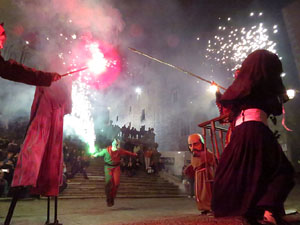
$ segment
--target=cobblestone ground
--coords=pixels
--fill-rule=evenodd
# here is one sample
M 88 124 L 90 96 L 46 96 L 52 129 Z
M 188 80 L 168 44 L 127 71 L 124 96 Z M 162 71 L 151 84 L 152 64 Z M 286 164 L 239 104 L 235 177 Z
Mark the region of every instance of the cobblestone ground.
M 183 198 L 169 198 L 129 199 L 125 199 L 117 198 L 114 206 L 110 208 L 107 207 L 104 199 L 85 199 L 63 200 L 59 200 L 58 207 L 58 218 L 61 223 L 65 225 L 159 225 L 163 224 L 172 225 L 223 225 L 246 225 L 247 223 L 241 218 L 230 218 L 214 219 L 216 218 L 201 215 L 197 209 L 193 199 Z M 41 225 L 45 223 L 46 219 L 46 200 L 24 200 L 18 202 L 12 220 L 11 225 Z M 297 184 L 286 203 L 286 208 L 300 210 L 300 186 Z M 0 200 L 0 224 L 3 224 L 7 212 L 11 201 L 6 201 Z M 51 202 L 51 221 L 53 221 L 53 202 Z M 296 223 L 293 225 L 300 225 Z
M 227 218 L 215 219 L 215 218 L 202 215 L 190 215 L 186 214 L 188 215 L 183 215 L 179 217 L 166 218 L 162 219 L 145 221 L 141 222 L 134 222 L 123 224 L 121 225 L 160 225 L 164 224 L 171 225 L 250 225 L 242 218 Z

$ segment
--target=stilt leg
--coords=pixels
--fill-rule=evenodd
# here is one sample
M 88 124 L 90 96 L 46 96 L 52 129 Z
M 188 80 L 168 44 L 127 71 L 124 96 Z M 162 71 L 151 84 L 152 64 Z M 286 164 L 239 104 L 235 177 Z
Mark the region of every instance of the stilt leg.
M 58 200 L 56 195 L 54 199 L 55 200 L 54 207 L 54 222 L 49 224 L 50 225 L 63 225 L 60 223 L 59 222 L 57 218 L 57 207 L 58 209 L 57 204 Z
M 13 197 L 13 198 L 10 205 L 9 210 L 6 217 L 4 224 L 5 225 L 9 225 L 14 212 L 15 207 L 20 195 L 21 191 L 21 189 L 17 189 L 14 194 Z
M 49 225 L 50 219 L 50 198 L 48 195 L 47 200 L 47 219 L 45 223 L 45 225 Z
M 57 224 L 58 224 L 57 215 L 57 196 L 55 196 L 55 206 L 54 211 L 55 209 L 54 218 L 54 223 Z

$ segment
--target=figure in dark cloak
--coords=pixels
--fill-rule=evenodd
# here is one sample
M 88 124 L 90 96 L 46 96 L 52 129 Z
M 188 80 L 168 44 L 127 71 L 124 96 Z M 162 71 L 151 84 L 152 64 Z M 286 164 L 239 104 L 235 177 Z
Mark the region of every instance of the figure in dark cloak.
M 256 50 L 247 57 L 242 64 L 239 74 L 232 84 L 221 97 L 219 101 L 224 107 L 230 109 L 231 113 L 230 117 L 235 125 L 230 141 L 220 159 L 218 167 L 215 176 L 215 180 L 213 189 L 212 208 L 216 217 L 233 216 L 246 216 L 251 224 L 288 224 L 281 218 L 285 214 L 283 205 L 294 184 L 294 169 L 283 152 L 273 133 L 269 128 L 267 122 L 267 118 L 271 115 L 278 116 L 282 114 L 283 105 L 288 99 L 284 85 L 280 76 L 283 70 L 281 62 L 278 56 L 266 50 Z

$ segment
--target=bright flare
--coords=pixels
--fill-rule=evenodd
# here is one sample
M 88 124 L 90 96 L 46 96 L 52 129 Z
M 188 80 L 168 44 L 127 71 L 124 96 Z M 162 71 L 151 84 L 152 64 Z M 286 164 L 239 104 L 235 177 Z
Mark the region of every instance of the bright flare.
M 288 89 L 290 90 L 287 90 L 287 94 L 289 99 L 293 99 L 295 97 L 296 91 L 292 89 Z
M 97 43 L 93 43 L 87 46 L 87 47 L 91 53 L 92 57 L 89 61 L 88 59 L 87 66 L 88 66 L 90 71 L 95 74 L 100 74 L 106 71 L 106 68 L 108 64 L 108 62 L 105 58 L 103 53 L 100 51 L 99 46 Z
M 212 93 L 216 93 L 218 89 L 218 86 L 214 84 L 212 84 L 211 86 L 210 84 L 209 91 Z

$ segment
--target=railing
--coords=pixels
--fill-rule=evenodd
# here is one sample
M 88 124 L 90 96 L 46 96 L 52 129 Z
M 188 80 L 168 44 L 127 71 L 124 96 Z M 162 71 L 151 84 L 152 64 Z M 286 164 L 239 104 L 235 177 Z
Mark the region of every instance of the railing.
M 209 177 L 208 171 L 212 169 L 213 170 L 213 174 L 215 173 L 218 162 L 221 155 L 224 150 L 225 146 L 225 142 L 226 134 L 228 130 L 223 124 L 221 127 L 221 124 L 225 123 L 223 122 L 227 117 L 228 119 L 228 115 L 222 115 L 220 116 L 212 119 L 199 124 L 197 125 L 202 128 L 202 133 L 204 140 L 204 148 L 206 152 L 205 157 L 205 162 L 208 162 L 207 157 L 207 152 L 208 140 L 207 142 L 208 137 L 206 136 L 210 135 L 211 149 L 215 157 L 214 156 L 214 161 L 213 166 L 212 166 L 207 163 L 206 164 L 206 174 L 207 182 L 213 182 L 213 179 L 209 179 L 210 175 Z M 216 126 L 216 124 L 219 124 L 220 126 Z M 207 135 L 208 131 L 210 133 Z

